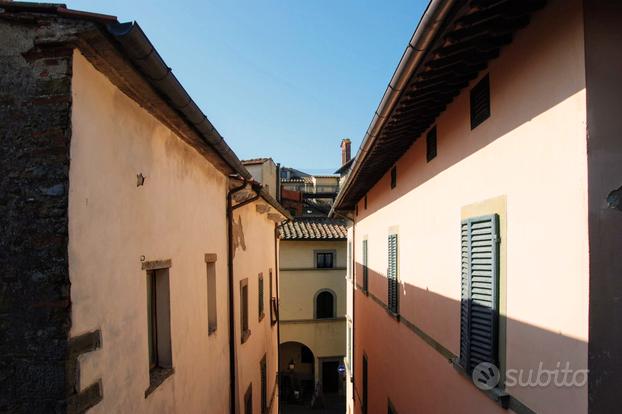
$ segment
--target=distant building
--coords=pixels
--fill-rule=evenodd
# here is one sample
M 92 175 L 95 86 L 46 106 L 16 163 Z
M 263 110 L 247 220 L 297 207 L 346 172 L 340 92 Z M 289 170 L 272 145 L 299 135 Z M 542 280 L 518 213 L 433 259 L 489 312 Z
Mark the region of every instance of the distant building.
M 619 395 L 622 382 L 622 121 L 619 101 L 622 94 L 622 9 L 620 1 L 551 0 L 547 1 L 440 1 L 431 2 L 405 51 L 334 205 L 334 212 L 352 219 L 348 235 L 356 277 L 348 281 L 350 326 L 348 400 L 351 414 L 399 413 L 620 413 Z
M 271 158 L 255 158 L 257 159 L 243 160 L 242 163 L 257 182 L 261 183 L 266 191 L 274 198 L 278 200 L 280 199 L 279 190 L 279 170 L 280 166 L 274 162 Z
M 136 23 L 119 23 L 114 17 L 70 10 L 63 5 L 0 1 L 0 134 L 4 145 L 0 163 L 0 269 L 0 412 L 23 413 L 228 413 L 277 413 L 278 288 L 276 225 L 287 217 L 287 212 L 256 182 L 189 96 Z
M 282 382 L 282 400 L 291 402 L 299 397 L 302 403 L 308 403 L 317 385 L 327 397 L 340 395 L 345 400 L 345 377 L 337 371 L 343 365 L 346 348 L 346 247 L 346 228 L 345 221 L 325 218 L 301 218 L 278 226 L 280 242 L 280 367 Z

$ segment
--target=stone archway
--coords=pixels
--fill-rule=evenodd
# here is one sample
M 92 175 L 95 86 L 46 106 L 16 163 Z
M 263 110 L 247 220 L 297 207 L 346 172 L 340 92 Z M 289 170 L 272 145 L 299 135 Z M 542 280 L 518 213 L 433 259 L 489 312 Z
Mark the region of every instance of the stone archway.
M 302 343 L 293 341 L 281 343 L 279 348 L 279 369 L 281 380 L 281 386 L 280 395 L 282 402 L 292 404 L 305 404 L 312 398 L 314 389 L 315 379 L 315 356 L 313 352 L 309 347 Z

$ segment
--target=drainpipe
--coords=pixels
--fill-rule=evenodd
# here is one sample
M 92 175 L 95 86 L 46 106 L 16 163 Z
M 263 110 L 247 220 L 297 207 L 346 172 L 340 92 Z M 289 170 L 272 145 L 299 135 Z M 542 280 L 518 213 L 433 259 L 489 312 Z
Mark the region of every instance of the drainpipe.
M 235 336 L 234 332 L 235 328 L 234 319 L 234 284 L 233 280 L 234 276 L 233 265 L 233 215 L 232 198 L 234 194 L 246 188 L 247 184 L 247 180 L 242 178 L 243 184 L 228 191 L 227 196 L 227 245 L 228 251 L 227 255 L 228 275 L 229 309 L 229 343 L 230 387 L 230 414 L 236 414 L 236 397 L 235 386 L 236 382 L 235 361 Z
M 274 270 L 276 285 L 276 309 L 277 311 L 275 316 L 277 320 L 277 380 L 279 397 L 277 400 L 277 414 L 281 413 L 280 412 L 280 391 L 281 393 L 280 384 L 281 373 L 280 358 L 280 324 L 279 301 L 279 266 L 277 245 L 278 241 L 278 234 L 277 225 L 275 222 L 274 233 L 275 237 L 274 238 L 275 264 Z M 270 305 L 272 306 L 272 302 Z
M 356 388 L 356 384 L 354 379 L 356 355 L 355 350 L 355 306 L 356 284 L 356 252 L 356 219 L 354 216 L 352 227 L 352 263 L 350 264 L 352 273 L 352 331 L 351 340 L 352 354 L 352 361 L 350 361 L 352 375 L 350 379 L 352 383 L 352 395 L 353 405 L 355 405 Z

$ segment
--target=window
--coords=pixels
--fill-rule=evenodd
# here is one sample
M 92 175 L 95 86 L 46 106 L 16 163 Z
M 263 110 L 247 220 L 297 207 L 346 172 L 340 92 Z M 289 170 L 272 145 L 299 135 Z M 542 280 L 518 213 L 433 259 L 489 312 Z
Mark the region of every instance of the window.
M 244 343 L 248 338 L 250 334 L 248 314 L 248 279 L 245 279 L 240 282 L 240 315 L 241 337 L 241 342 Z
M 352 358 L 352 326 L 350 321 L 348 321 L 347 326 L 347 345 L 346 343 L 347 349 L 347 362 L 349 370 L 351 370 Z
M 428 133 L 426 137 L 426 156 L 427 162 L 429 162 L 436 157 L 437 153 L 437 130 L 435 125 Z
M 244 414 L 252 414 L 253 410 L 253 406 L 252 387 L 252 382 L 248 387 L 244 397 Z
M 169 271 L 168 267 L 161 269 L 151 269 L 147 270 L 147 297 L 148 331 L 148 350 L 150 374 L 150 386 L 148 392 L 159 385 L 166 376 L 164 373 L 171 372 L 172 366 L 171 334 L 170 319 L 170 304 Z
M 269 268 L 269 286 L 270 304 L 269 302 L 270 310 L 270 315 L 271 323 L 272 325 L 276 324 L 277 320 L 276 315 L 277 314 L 276 309 L 276 299 L 273 295 L 273 270 Z
M 362 253 L 363 257 L 362 258 L 363 264 L 362 268 L 363 272 L 363 290 L 366 294 L 368 291 L 368 242 L 365 238 L 362 243 L 363 243 L 362 248 Z
M 268 412 L 267 407 L 267 383 L 266 360 L 266 356 L 265 353 L 260 363 L 260 369 L 261 391 L 261 413 L 264 414 Z
M 388 236 L 388 269 L 387 273 L 388 283 L 388 310 L 397 315 L 398 311 L 398 288 L 399 284 L 398 279 L 398 238 L 397 234 L 392 234 Z
M 334 252 L 316 252 L 316 268 L 333 268 L 334 266 Z
M 391 175 L 390 180 L 391 178 L 391 189 L 395 188 L 396 187 L 397 179 L 397 173 L 396 166 L 393 166 L 391 170 Z
M 490 96 L 489 75 L 487 74 L 471 89 L 470 96 L 470 107 L 471 129 L 474 129 L 483 122 L 490 117 L 491 112 L 490 107 Z
M 363 357 L 362 366 L 362 409 L 363 414 L 367 414 L 368 398 L 368 362 L 367 357 L 364 353 Z
M 316 319 L 326 319 L 335 317 L 335 305 L 334 307 L 335 298 L 333 293 L 327 290 L 323 290 L 316 294 L 316 301 L 315 305 L 316 313 Z
M 216 279 L 216 254 L 206 254 L 205 258 L 207 269 L 207 303 L 208 325 L 208 333 L 211 334 L 217 330 L 217 302 Z
M 390 414 L 397 414 L 397 412 L 394 407 L 390 399 L 388 401 L 388 406 L 387 413 Z
M 263 318 L 265 314 L 264 309 L 264 286 L 263 273 L 259 273 L 258 280 L 258 314 L 259 320 L 260 322 Z
M 348 264 L 347 275 L 348 279 L 352 279 L 353 270 L 352 251 L 352 242 L 348 240 Z
M 499 259 L 498 214 L 472 218 L 463 221 L 461 227 L 461 249 L 462 253 L 461 290 L 461 324 L 460 365 L 470 374 L 477 365 L 482 362 L 488 362 L 498 366 L 498 329 L 499 309 L 498 304 L 499 278 Z
M 301 350 L 301 363 L 314 363 L 314 357 L 312 351 L 307 347 L 302 345 Z

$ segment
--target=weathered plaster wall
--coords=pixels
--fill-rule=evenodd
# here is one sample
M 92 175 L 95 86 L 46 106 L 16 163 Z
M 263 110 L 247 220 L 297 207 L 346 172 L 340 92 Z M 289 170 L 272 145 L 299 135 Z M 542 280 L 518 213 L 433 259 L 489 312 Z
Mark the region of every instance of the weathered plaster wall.
M 246 248 L 240 246 L 236 249 L 234 259 L 234 307 L 236 360 L 238 407 L 244 407 L 244 396 L 249 384 L 252 383 L 253 411 L 259 413 L 261 401 L 260 362 L 264 355 L 266 356 L 267 377 L 267 395 L 268 405 L 272 402 L 269 413 L 276 413 L 278 408 L 278 391 L 276 385 L 276 374 L 278 370 L 278 350 L 277 325 L 272 325 L 270 315 L 270 269 L 273 273 L 272 292 L 276 298 L 276 274 L 278 255 L 278 245 L 275 246 L 275 222 L 268 218 L 268 213 L 258 213 L 257 205 L 263 211 L 268 205 L 260 199 L 234 211 L 234 221 L 241 223 Z M 250 337 L 241 344 L 240 313 L 240 281 L 244 279 L 248 279 L 248 306 Z M 259 297 L 258 293 L 259 273 L 263 273 L 264 287 L 264 318 L 259 318 Z M 275 213 L 272 208 L 271 213 Z
M 370 296 L 356 294 L 356 387 L 361 394 L 361 363 L 363 352 L 369 356 L 370 398 L 368 412 L 386 411 L 387 398 L 391 398 L 398 412 L 499 412 L 503 411 L 450 366 L 445 358 L 404 324 L 391 318 L 371 296 L 386 302 L 387 236 L 391 230 L 399 233 L 400 314 L 455 355 L 459 354 L 460 314 L 460 215 L 468 206 L 501 196 L 507 200 L 507 265 L 505 350 L 508 368 L 538 368 L 539 363 L 550 369 L 568 361 L 574 370 L 587 368 L 588 310 L 588 261 L 586 125 L 586 104 L 583 29 L 581 1 L 553 1 L 534 16 L 531 25 L 516 34 L 514 43 L 502 50 L 500 58 L 489 64 L 492 116 L 474 130 L 469 129 L 469 88 L 463 91 L 437 120 L 438 156 L 426 164 L 425 137 L 419 139 L 397 162 L 397 187 L 391 191 L 388 173 L 368 192 L 368 209 L 359 202 L 356 229 L 356 256 L 361 263 L 361 239 L 369 239 Z M 539 388 L 513 387 L 507 391 L 536 412 L 586 413 L 588 387 L 566 388 L 552 386 Z M 358 266 L 358 283 L 362 284 L 362 271 Z
M 127 412 L 143 413 L 162 412 L 203 412 L 222 413 L 228 410 L 228 363 L 226 233 L 225 210 L 226 178 L 193 149 L 115 87 L 79 53 L 75 51 L 74 60 L 71 159 L 69 195 L 69 267 L 72 303 L 72 336 L 100 328 L 102 337 L 102 348 L 80 358 L 80 378 L 82 387 L 102 378 L 104 394 L 103 401 L 92 409 L 92 413 Z M 143 260 L 171 259 L 170 279 L 172 356 L 175 373 L 145 399 L 145 391 L 149 385 L 146 274 L 141 268 Z M 205 253 L 217 254 L 218 330 L 208 336 L 206 266 Z M 137 174 L 145 176 L 144 185 L 137 186 Z

